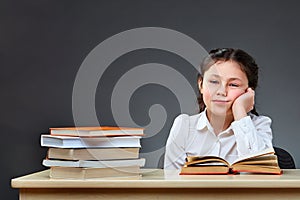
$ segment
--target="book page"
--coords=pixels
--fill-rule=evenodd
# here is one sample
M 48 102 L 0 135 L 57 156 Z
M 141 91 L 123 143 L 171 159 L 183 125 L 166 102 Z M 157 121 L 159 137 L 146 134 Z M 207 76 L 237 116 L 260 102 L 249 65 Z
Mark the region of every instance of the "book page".
M 239 158 L 233 162 L 232 163 L 231 165 L 233 165 L 233 164 L 241 161 L 244 160 L 257 157 L 264 155 L 270 154 L 274 154 L 275 152 L 273 148 L 271 147 L 272 148 L 268 148 L 258 152 L 253 153 L 246 155 L 244 155 Z
M 268 154 L 270 155 L 265 155 L 257 157 L 249 158 L 235 163 L 231 166 L 244 165 L 252 165 L 263 166 L 261 165 L 268 166 L 278 166 L 277 157 L 276 155 Z
M 205 164 L 210 164 L 210 165 L 214 163 L 215 166 L 218 163 L 222 163 L 224 165 L 229 166 L 229 163 L 225 160 L 219 157 L 215 156 L 188 156 L 187 159 L 187 163 L 186 161 L 185 165 L 193 165 L 198 164 L 196 165 Z

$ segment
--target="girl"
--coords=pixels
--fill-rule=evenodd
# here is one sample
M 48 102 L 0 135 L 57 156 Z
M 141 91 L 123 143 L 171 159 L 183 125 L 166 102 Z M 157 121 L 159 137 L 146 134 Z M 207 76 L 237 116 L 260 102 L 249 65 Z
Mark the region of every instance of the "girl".
M 213 155 L 221 157 L 225 159 L 231 163 L 240 157 L 267 148 L 272 147 L 272 142 L 271 119 L 264 116 L 258 116 L 254 106 L 255 89 L 258 81 L 258 67 L 253 58 L 245 52 L 239 49 L 224 48 L 210 51 L 209 56 L 205 59 L 201 65 L 201 70 L 202 74 L 198 78 L 198 85 L 200 93 L 198 100 L 200 110 L 199 114 L 191 116 L 184 114 L 179 115 L 175 120 L 172 127 L 167 141 L 164 165 L 164 169 L 178 169 L 184 166 L 186 155 Z

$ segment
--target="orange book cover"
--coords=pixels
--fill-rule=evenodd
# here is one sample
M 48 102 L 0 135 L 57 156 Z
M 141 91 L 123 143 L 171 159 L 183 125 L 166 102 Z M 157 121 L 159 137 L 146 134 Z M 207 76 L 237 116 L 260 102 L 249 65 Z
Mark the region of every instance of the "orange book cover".
M 106 126 L 101 126 L 97 127 L 68 127 L 50 128 L 50 135 L 69 136 L 92 137 L 107 136 L 143 136 L 144 134 L 144 129 L 142 128 L 121 127 Z

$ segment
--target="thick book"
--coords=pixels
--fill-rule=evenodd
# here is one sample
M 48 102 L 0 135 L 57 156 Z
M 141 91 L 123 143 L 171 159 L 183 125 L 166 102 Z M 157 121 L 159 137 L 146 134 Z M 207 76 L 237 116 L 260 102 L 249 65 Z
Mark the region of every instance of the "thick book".
M 91 168 L 110 168 L 119 167 L 134 166 L 138 166 L 142 167 L 145 165 L 145 161 L 144 157 L 139 159 L 133 159 L 113 160 L 106 160 L 102 161 L 90 160 L 80 160 L 76 161 L 64 160 L 43 159 L 43 165 L 47 167 L 52 167 L 56 166 L 63 167 L 72 167 Z
M 118 178 L 135 179 L 139 179 L 140 177 L 140 166 L 129 166 L 127 167 L 103 168 L 88 168 L 66 167 L 51 167 L 50 170 L 50 178 L 57 179 L 81 179 L 102 178 Z
M 100 126 L 102 127 L 68 127 L 54 128 L 50 128 L 50 133 L 51 135 L 70 136 L 91 137 L 100 136 L 143 136 L 144 132 L 144 129 L 140 128 L 120 127 Z
M 87 148 L 78 149 L 70 148 L 72 149 L 60 148 L 49 148 L 48 151 L 47 157 L 50 159 L 54 159 L 75 160 L 103 160 L 124 159 L 137 159 L 139 155 L 139 149 L 141 148 L 91 148 L 87 149 Z
M 141 136 L 131 136 L 109 137 L 83 137 L 61 136 L 55 136 L 46 134 L 42 134 L 44 135 L 41 135 L 41 146 L 47 147 L 66 148 L 100 148 L 133 147 L 139 147 L 140 149 L 141 145 L 140 142 Z
M 277 156 L 273 154 L 275 153 L 272 147 L 263 151 L 242 157 L 237 160 L 231 164 L 222 158 L 215 156 L 187 156 L 185 165 L 181 169 L 180 175 L 206 174 L 226 174 L 247 173 L 270 174 L 281 174 L 282 172 L 278 164 Z

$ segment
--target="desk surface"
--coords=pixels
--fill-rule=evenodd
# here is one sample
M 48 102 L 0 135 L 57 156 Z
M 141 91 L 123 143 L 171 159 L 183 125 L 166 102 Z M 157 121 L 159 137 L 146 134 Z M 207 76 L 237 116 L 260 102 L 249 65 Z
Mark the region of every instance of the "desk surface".
M 94 179 L 49 179 L 49 170 L 42 171 L 17 178 L 12 179 L 11 183 L 13 188 L 92 188 L 300 188 L 300 169 L 292 170 L 284 170 L 282 175 L 261 175 L 257 174 L 223 175 L 178 175 L 178 171 L 171 170 L 151 169 L 142 169 L 142 178 L 135 180 L 117 178 L 111 179 L 104 178 Z

